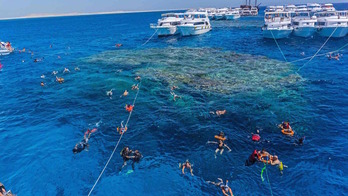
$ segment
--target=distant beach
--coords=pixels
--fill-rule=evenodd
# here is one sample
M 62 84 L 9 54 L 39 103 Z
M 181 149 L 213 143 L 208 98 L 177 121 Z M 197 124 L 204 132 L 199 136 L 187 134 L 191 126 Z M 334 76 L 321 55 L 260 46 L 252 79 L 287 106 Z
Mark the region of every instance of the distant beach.
M 14 17 L 0 18 L 0 20 L 9 20 L 24 19 L 39 18 L 58 17 L 78 16 L 99 15 L 116 14 L 141 13 L 152 12 L 158 12 L 171 11 L 186 10 L 190 8 L 183 8 L 181 9 L 172 9 L 154 10 L 149 10 L 131 11 L 118 11 L 104 12 L 100 12 L 82 13 L 74 13 L 56 14 L 33 14 L 25 16 L 18 17 Z

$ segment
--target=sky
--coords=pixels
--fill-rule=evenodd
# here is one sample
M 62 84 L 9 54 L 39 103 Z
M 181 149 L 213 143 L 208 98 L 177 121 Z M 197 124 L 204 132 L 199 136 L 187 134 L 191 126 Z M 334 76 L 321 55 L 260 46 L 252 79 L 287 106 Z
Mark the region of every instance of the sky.
M 57 14 L 80 13 L 106 12 L 117 11 L 129 11 L 152 10 L 178 9 L 185 8 L 214 7 L 237 7 L 242 4 L 245 4 L 245 0 L 0 0 L 0 18 L 21 17 L 25 16 L 38 15 Z M 257 0 L 262 5 L 273 5 L 296 4 L 306 3 L 309 1 L 299 0 Z M 348 2 L 348 0 L 314 0 L 314 2 L 321 3 L 337 3 Z M 254 4 L 254 0 L 250 1 Z

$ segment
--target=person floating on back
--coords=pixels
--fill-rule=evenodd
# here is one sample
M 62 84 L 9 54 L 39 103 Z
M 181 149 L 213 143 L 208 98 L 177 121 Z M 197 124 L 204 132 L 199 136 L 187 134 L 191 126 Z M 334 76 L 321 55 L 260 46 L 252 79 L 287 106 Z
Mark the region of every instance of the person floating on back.
M 179 168 L 183 169 L 182 170 L 182 174 L 185 174 L 185 170 L 186 168 L 190 170 L 191 175 L 194 176 L 193 171 L 192 164 L 188 161 L 190 160 L 186 160 L 186 162 L 182 163 L 183 164 L 179 163 Z
M 218 178 L 219 182 L 214 182 L 208 181 L 206 182 L 214 185 L 220 187 L 222 192 L 224 196 L 233 196 L 233 193 L 231 189 L 228 185 L 228 180 L 226 180 L 226 184 L 224 184 L 222 179 L 220 178 Z
M 89 146 L 88 142 L 91 135 L 93 133 L 98 130 L 95 128 L 91 130 L 88 129 L 84 134 L 84 137 L 82 141 L 76 144 L 72 151 L 73 151 L 74 154 L 79 153 L 85 149 L 86 147 L 88 151 Z

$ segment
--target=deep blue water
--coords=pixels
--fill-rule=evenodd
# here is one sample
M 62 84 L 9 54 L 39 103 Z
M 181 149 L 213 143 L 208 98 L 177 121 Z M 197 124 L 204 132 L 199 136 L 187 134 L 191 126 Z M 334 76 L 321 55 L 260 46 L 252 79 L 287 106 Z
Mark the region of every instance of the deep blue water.
M 149 24 L 157 21 L 161 12 L 50 18 L 1 21 L 1 41 L 11 41 L 14 48 L 30 50 L 34 53 L 17 53 L 0 57 L 3 68 L 0 72 L 0 145 L 0 180 L 6 187 L 19 195 L 87 195 L 105 164 L 119 137 L 115 127 L 128 116 L 123 104 L 132 102 L 136 92 L 129 90 L 137 74 L 144 76 L 135 109 L 129 124 L 129 130 L 124 136 L 116 153 L 94 191 L 93 195 L 221 195 L 219 189 L 204 182 L 218 178 L 229 179 L 234 195 L 270 195 L 269 183 L 261 181 L 260 173 L 263 165 L 257 164 L 245 168 L 244 162 L 255 148 L 266 148 L 270 153 L 275 154 L 288 166 L 281 175 L 276 167 L 267 166 L 271 188 L 274 195 L 345 195 L 348 191 L 348 154 L 345 148 L 348 143 L 347 135 L 348 111 L 348 49 L 339 52 L 344 55 L 339 61 L 329 60 L 324 56 L 317 57 L 296 72 L 307 60 L 289 64 L 285 62 L 274 41 L 263 39 L 261 29 L 263 22 L 262 13 L 257 17 L 242 18 L 236 21 L 212 21 L 213 30 L 206 34 L 194 37 L 176 37 L 154 38 L 144 46 L 140 46 L 154 33 Z M 278 42 L 288 61 L 294 61 L 314 54 L 324 42 L 325 38 L 316 36 L 308 39 L 293 37 Z M 130 164 L 119 173 L 122 160 L 118 153 L 127 144 L 132 149 L 139 149 L 144 157 L 133 173 L 127 174 Z M 214 158 L 215 145 L 205 145 L 220 129 L 226 133 L 232 152 Z M 293 138 L 285 137 L 275 125 L 284 120 L 290 120 L 297 136 L 306 136 L 305 145 L 295 147 Z M 98 131 L 91 136 L 89 150 L 76 155 L 70 150 L 82 138 L 84 131 L 98 125 Z M 348 36 L 338 39 L 330 39 L 319 54 L 335 50 L 348 43 Z M 181 175 L 177 164 L 188 159 L 194 164 L 194 177 Z M 221 70 L 228 70 L 227 63 L 220 58 L 231 58 L 238 66 L 232 78 Z M 270 143 L 252 143 L 249 135 L 257 129 L 261 129 L 261 137 L 271 141 Z M 174 84 L 179 85 L 177 93 L 184 98 L 174 102 L 171 97 L 169 87 Z M 191 73 L 196 70 L 214 84 L 206 88 L 198 85 L 204 80 Z M 227 114 L 221 117 L 211 116 L 208 112 L 216 109 L 227 109 Z M 59 70 L 58 76 L 65 77 L 65 83 L 59 85 L 51 74 L 52 70 Z M 113 99 L 106 97 L 106 90 L 115 89 Z M 236 85 L 219 83 L 227 77 L 228 81 L 235 80 Z M 124 98 L 118 98 L 126 88 L 131 94 Z M 172 74 L 173 70 L 184 77 L 179 80 Z M 62 74 L 64 67 L 70 68 L 71 73 Z M 33 58 L 44 58 L 42 62 L 34 63 Z M 339 4 L 338 8 L 348 8 L 348 4 Z M 257 71 L 261 65 L 263 73 L 253 71 L 253 65 Z M 122 48 L 115 48 L 115 43 L 123 43 Z M 234 58 L 233 53 L 243 55 Z M 46 83 L 45 87 L 40 86 L 41 81 Z M 47 75 L 45 79 L 39 78 L 43 74 Z M 294 76 L 294 81 L 287 83 Z M 177 81 L 172 83 L 167 78 Z M 81 70 L 75 71 L 77 65 Z

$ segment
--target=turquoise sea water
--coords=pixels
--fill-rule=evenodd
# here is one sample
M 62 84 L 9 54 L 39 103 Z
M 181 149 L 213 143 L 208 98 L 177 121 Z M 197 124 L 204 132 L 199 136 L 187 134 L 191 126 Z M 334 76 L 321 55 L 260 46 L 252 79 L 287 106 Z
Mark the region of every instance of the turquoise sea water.
M 204 181 L 214 181 L 219 177 L 228 180 L 235 195 L 270 195 L 272 190 L 273 195 L 343 195 L 348 192 L 347 146 L 348 92 L 347 49 L 339 52 L 344 55 L 339 61 L 329 60 L 324 56 L 317 57 L 297 71 L 306 61 L 286 63 L 273 40 L 263 39 L 261 29 L 263 22 L 262 12 L 258 17 L 241 18 L 235 21 L 212 21 L 213 30 L 206 34 L 193 37 L 155 37 L 142 46 L 154 32 L 148 26 L 160 17 L 160 12 L 144 13 L 32 19 L 1 21 L 1 40 L 9 40 L 16 49 L 26 48 L 27 52 L 0 57 L 3 67 L 0 73 L 0 145 L 0 180 L 6 187 L 19 195 L 87 195 L 104 166 L 119 137 L 116 128 L 121 122 L 127 120 L 128 114 L 124 109 L 124 104 L 132 102 L 136 92 L 130 90 L 136 75 L 142 76 L 142 84 L 128 130 L 121 140 L 119 147 L 101 179 L 94 190 L 93 195 L 219 195 L 222 191 Z M 314 54 L 326 40 L 321 36 L 306 39 L 295 37 L 277 41 L 288 61 L 294 61 Z M 276 167 L 267 166 L 270 183 L 261 181 L 262 163 L 245 168 L 244 163 L 255 148 L 265 148 L 288 166 L 282 176 Z M 126 145 L 141 151 L 144 157 L 131 173 L 131 162 L 119 173 L 122 160 L 118 152 Z M 227 144 L 232 150 L 214 159 L 215 146 L 206 144 L 220 131 L 224 131 L 228 138 Z M 91 136 L 89 150 L 73 155 L 72 149 L 81 139 L 86 128 L 98 127 L 98 131 Z M 335 50 L 348 43 L 348 36 L 338 39 L 330 39 L 319 54 Z M 292 138 L 282 135 L 276 124 L 289 119 L 297 135 Z M 194 177 L 181 175 L 177 164 L 188 159 L 194 164 Z M 271 142 L 253 143 L 249 135 L 257 129 L 261 129 L 261 137 Z M 174 102 L 170 94 L 171 85 L 180 86 L 176 93 L 183 98 Z M 58 84 L 52 74 L 54 70 L 59 71 L 58 76 L 66 78 L 64 84 Z M 208 112 L 216 110 L 227 109 L 227 115 L 216 117 Z M 306 136 L 305 145 L 294 146 L 295 137 Z M 131 92 L 128 97 L 118 98 L 126 88 Z M 105 93 L 114 88 L 114 95 L 111 100 Z M 337 4 L 336 8 L 347 9 L 348 4 Z M 34 58 L 43 58 L 41 62 L 33 63 Z M 70 69 L 70 73 L 61 73 L 65 67 Z M 115 43 L 123 43 L 122 47 L 116 48 Z M 41 81 L 45 83 L 45 87 L 40 86 Z M 43 73 L 47 78 L 41 79 Z M 80 71 L 73 70 L 78 66 Z

